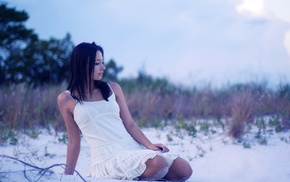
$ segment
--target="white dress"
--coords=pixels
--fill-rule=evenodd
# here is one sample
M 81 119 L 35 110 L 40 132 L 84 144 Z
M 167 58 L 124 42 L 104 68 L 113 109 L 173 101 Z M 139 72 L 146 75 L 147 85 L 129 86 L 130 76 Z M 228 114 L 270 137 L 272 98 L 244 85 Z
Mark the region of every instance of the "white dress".
M 172 164 L 173 160 L 177 158 L 177 155 L 168 153 L 162 153 L 159 151 L 155 151 L 147 149 L 135 141 L 125 128 L 119 114 L 119 107 L 116 101 L 115 94 L 113 93 L 108 99 L 109 101 L 101 100 L 103 101 L 90 101 L 88 102 L 84 101 L 81 103 L 77 102 L 74 109 L 74 118 L 85 139 L 89 143 L 90 149 L 91 161 L 91 165 L 89 173 L 89 176 L 99 178 L 127 179 L 131 180 L 135 179 L 143 173 L 146 168 L 145 162 L 149 159 L 159 155 L 163 156 L 167 159 L 169 166 Z

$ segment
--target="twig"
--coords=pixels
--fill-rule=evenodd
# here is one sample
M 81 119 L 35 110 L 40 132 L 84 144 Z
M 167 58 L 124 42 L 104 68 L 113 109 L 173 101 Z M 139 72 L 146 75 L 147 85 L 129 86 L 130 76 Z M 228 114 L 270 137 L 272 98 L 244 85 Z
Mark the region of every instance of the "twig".
M 19 162 L 25 165 L 25 167 L 28 166 L 35 169 L 39 171 L 38 174 L 41 176 L 35 181 L 39 181 L 41 177 L 42 178 L 45 174 L 45 173 L 50 172 L 48 173 L 52 173 L 54 172 L 49 169 L 56 167 L 62 167 L 64 169 L 66 166 L 66 164 L 54 164 L 48 167 L 44 168 L 38 167 L 38 166 L 27 163 L 21 160 L 10 156 L 4 155 L 0 155 L 1 158 L 6 158 L 14 160 Z M 82 181 L 86 182 L 86 180 L 82 177 L 78 171 L 74 170 L 74 172 L 76 172 L 78 176 L 82 179 Z M 29 180 L 30 181 L 27 175 L 26 174 L 26 170 L 24 170 L 24 174 L 25 178 Z

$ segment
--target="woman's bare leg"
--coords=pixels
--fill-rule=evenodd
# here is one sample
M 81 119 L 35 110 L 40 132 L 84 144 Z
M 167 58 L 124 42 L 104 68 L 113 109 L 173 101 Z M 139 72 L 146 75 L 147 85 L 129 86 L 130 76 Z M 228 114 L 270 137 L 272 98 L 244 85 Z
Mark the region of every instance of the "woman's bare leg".
M 189 179 L 192 174 L 192 169 L 189 163 L 185 160 L 179 157 L 175 159 L 170 167 L 168 172 L 164 177 L 164 179 L 169 180 L 185 180 Z
M 156 180 L 161 179 L 167 174 L 169 169 L 168 164 L 165 158 L 161 156 L 158 155 L 151 159 L 148 159 L 145 164 L 146 164 L 146 169 L 142 175 L 140 177 L 141 179 L 146 180 Z

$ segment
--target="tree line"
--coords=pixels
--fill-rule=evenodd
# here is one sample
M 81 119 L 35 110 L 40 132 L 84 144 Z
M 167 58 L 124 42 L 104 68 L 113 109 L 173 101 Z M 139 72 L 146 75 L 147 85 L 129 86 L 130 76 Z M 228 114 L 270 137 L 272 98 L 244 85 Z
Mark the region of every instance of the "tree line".
M 69 32 L 62 39 L 57 39 L 52 37 L 47 40 L 40 39 L 33 29 L 30 29 L 25 26 L 25 22 L 30 18 L 27 12 L 18 10 L 14 7 L 9 7 L 7 3 L 0 3 L 0 85 L 23 83 L 36 86 L 46 84 L 58 84 L 68 80 L 70 78 L 69 71 L 70 71 L 69 64 L 70 55 L 75 45 L 72 40 Z M 114 60 L 110 59 L 105 65 L 107 69 L 104 76 L 105 80 L 117 80 L 118 74 L 124 69 L 120 66 L 118 66 Z

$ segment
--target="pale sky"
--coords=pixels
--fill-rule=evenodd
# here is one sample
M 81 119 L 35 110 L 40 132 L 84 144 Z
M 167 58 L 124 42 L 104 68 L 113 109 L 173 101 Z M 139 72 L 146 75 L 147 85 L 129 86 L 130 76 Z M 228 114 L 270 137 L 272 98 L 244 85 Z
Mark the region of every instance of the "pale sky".
M 290 81 L 290 0 L 84 0 L 9 0 L 8 6 L 27 11 L 30 17 L 26 24 L 27 28 L 32 28 L 43 39 L 48 39 L 49 37 L 62 38 L 69 32 L 75 45 L 84 42 L 95 42 L 103 47 L 105 51 L 105 60 L 114 59 L 117 64 L 124 67 L 121 77 L 136 76 L 139 70 L 143 69 L 154 77 L 165 77 L 174 82 L 189 85 L 208 83 L 215 85 L 230 83 L 267 80 L 272 85 L 281 82 Z

